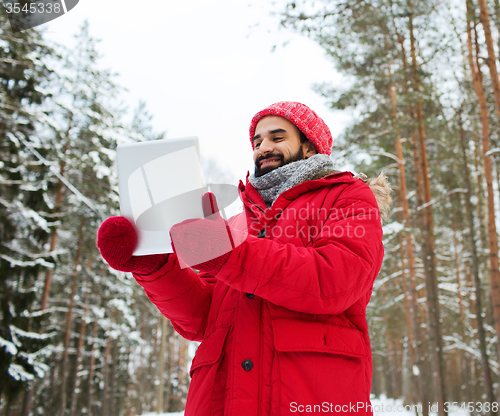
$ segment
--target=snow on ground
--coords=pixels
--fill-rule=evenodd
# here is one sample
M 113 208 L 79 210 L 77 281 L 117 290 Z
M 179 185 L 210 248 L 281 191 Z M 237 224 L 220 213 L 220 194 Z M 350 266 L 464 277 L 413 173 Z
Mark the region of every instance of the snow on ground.
M 388 399 L 383 395 L 379 398 L 373 398 L 371 401 L 374 416 L 416 416 L 415 407 L 417 405 L 404 405 L 402 399 Z M 153 413 L 148 413 L 141 416 L 183 416 L 184 412 L 178 412 L 176 413 L 165 413 L 161 414 Z M 469 412 L 458 410 L 450 411 L 448 416 L 468 416 Z M 433 405 L 429 414 L 431 416 L 437 416 L 436 405 Z M 422 414 L 421 407 L 419 407 L 418 411 L 420 415 Z

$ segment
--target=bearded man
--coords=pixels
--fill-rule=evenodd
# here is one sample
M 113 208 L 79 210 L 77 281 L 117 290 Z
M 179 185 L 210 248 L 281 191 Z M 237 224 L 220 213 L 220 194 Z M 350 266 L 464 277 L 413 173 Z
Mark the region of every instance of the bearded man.
M 185 416 L 260 416 L 302 413 L 333 413 L 372 414 L 370 399 L 372 363 L 366 316 L 366 310 L 383 257 L 381 217 L 387 213 L 390 202 L 390 189 L 383 176 L 365 181 L 346 171 L 335 171 L 330 157 L 333 137 L 324 121 L 307 106 L 296 102 L 278 102 L 257 113 L 251 121 L 250 134 L 255 170 L 238 188 L 245 211 L 225 221 L 220 217 L 213 195 L 206 194 L 203 202 L 208 218 L 176 225 L 171 231 L 175 254 L 132 257 L 135 241 L 134 227 L 124 217 L 113 217 L 105 221 L 99 230 L 98 247 L 112 268 L 132 273 L 149 298 L 172 323 L 177 332 L 188 340 L 201 341 L 190 370 L 191 379 Z M 230 236 L 230 247 L 213 252 L 223 244 L 223 234 Z M 197 272 L 181 264 L 192 265 Z

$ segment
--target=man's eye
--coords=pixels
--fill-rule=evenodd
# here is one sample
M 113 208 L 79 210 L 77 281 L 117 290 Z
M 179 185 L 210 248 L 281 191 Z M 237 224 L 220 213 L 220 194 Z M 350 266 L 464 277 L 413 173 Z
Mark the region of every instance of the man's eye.
M 284 137 L 276 137 L 275 136 L 274 141 L 278 141 L 284 139 Z
M 258 148 L 260 145 L 260 143 L 255 143 L 254 146 L 254 148 Z

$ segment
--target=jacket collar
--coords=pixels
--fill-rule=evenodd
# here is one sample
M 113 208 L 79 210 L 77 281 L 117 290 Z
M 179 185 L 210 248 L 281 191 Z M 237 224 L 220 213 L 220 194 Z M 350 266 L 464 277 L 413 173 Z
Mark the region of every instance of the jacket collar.
M 249 172 L 247 174 L 245 186 L 240 179 L 238 187 L 241 199 L 244 205 L 249 208 L 259 219 L 265 212 L 267 216 L 279 213 L 291 202 L 304 193 L 309 191 L 318 189 L 326 185 L 330 185 L 334 183 L 351 183 L 355 181 L 354 174 L 348 171 L 326 171 L 314 178 L 297 185 L 281 194 L 270 208 L 267 207 L 264 201 L 258 192 L 251 184 L 248 180 Z

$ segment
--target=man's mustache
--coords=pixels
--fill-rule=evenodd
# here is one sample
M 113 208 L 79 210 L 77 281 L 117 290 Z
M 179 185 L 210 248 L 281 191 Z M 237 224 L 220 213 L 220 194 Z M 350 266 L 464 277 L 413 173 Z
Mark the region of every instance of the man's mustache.
M 284 158 L 283 154 L 279 153 L 275 154 L 272 154 L 264 156 L 261 156 L 257 158 L 256 163 L 257 166 L 260 166 L 261 161 L 271 158 L 279 158 L 282 162 L 284 159 Z

